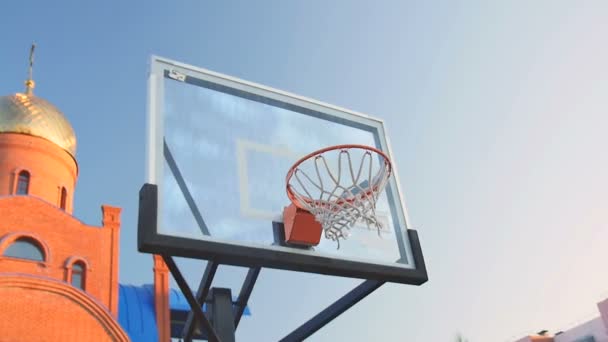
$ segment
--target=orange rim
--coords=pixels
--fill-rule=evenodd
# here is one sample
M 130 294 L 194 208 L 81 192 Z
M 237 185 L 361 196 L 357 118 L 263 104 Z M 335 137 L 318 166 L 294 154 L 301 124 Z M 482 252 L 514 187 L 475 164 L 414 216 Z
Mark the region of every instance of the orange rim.
M 286 189 L 289 200 L 295 205 L 301 209 L 307 209 L 294 194 L 294 191 L 289 183 L 296 170 L 301 164 L 310 159 L 329 151 L 337 150 L 360 149 L 371 151 L 381 156 L 388 167 L 388 178 L 392 172 L 392 165 L 388 156 L 382 151 L 374 147 L 364 145 L 352 144 L 346 144 L 342 145 L 337 145 L 324 148 L 313 152 L 303 157 L 296 162 L 294 164 L 289 170 L 286 177 Z M 376 190 L 376 186 L 364 192 L 366 196 Z M 302 196 L 308 204 L 316 201 L 312 199 L 302 195 Z M 352 202 L 353 200 L 344 199 L 335 202 L 338 204 L 345 202 Z

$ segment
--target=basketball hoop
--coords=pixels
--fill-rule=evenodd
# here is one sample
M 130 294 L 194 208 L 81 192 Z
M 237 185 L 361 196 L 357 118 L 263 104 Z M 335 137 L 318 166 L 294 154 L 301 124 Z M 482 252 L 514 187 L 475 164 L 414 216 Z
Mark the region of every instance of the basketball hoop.
M 376 148 L 362 145 L 338 145 L 325 148 L 309 154 L 297 161 L 290 169 L 286 178 L 286 188 L 289 199 L 296 207 L 308 211 L 321 225 L 326 238 L 336 241 L 339 249 L 341 239 L 346 239 L 349 235 L 350 228 L 357 222 L 361 221 L 365 222 L 368 228 L 374 227 L 380 236 L 382 226 L 376 216 L 376 204 L 391 175 L 392 169 L 391 162 L 385 153 Z

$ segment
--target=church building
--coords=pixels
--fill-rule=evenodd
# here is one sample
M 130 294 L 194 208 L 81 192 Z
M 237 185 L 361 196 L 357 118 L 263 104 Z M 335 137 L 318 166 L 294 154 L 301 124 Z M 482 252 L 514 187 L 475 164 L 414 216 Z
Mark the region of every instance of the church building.
M 30 76 L 25 92 L 0 97 L 0 341 L 130 341 L 129 337 L 118 321 L 119 286 L 118 281 L 120 220 L 121 209 L 107 205 L 101 206 L 101 226 L 89 226 L 72 216 L 75 191 L 79 171 L 76 156 L 76 137 L 71 126 L 59 109 L 47 101 L 34 95 L 34 83 Z
M 153 283 L 140 286 L 119 284 L 119 255 L 121 220 L 121 209 L 108 205 L 101 205 L 101 226 L 87 225 L 73 216 L 74 193 L 79 173 L 76 151 L 77 142 L 74 130 L 62 112 L 48 101 L 34 95 L 34 82 L 32 78 L 33 46 L 30 56 L 30 72 L 24 93 L 0 96 L 0 342 L 108 341 L 165 342 L 181 337 L 190 311 L 189 305 L 181 292 L 169 287 L 169 271 L 160 256 L 154 256 L 150 268 L 153 273 Z M 206 338 L 204 333 L 196 326 L 193 338 L 198 340 Z M 251 315 L 246 307 L 244 315 Z

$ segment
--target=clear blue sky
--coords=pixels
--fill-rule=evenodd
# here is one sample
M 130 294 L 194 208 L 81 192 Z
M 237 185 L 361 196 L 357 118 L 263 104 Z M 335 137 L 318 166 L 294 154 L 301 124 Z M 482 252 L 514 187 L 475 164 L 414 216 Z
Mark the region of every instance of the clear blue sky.
M 507 341 L 539 329 L 563 329 L 595 313 L 595 302 L 608 296 L 608 274 L 604 263 L 608 258 L 608 153 L 608 115 L 608 3 L 601 1 L 511 1 L 495 6 L 487 2 L 289 1 L 188 1 L 25 1 L 4 3 L 0 32 L 1 94 L 22 91 L 30 41 L 38 42 L 35 73 L 36 93 L 62 108 L 77 132 L 80 175 L 75 201 L 75 215 L 88 223 L 99 224 L 102 202 L 124 208 L 121 247 L 121 283 L 151 283 L 151 257 L 136 252 L 137 193 L 144 179 L 144 130 L 147 62 L 152 53 L 367 113 L 386 120 L 414 228 L 419 229 L 429 270 L 430 282 L 420 288 L 388 284 L 312 337 L 312 341 L 450 341 L 459 330 L 473 341 Z M 251 299 L 253 316 L 243 320 L 237 336 L 243 341 L 269 341 L 279 339 L 359 282 L 351 280 L 264 270 Z M 243 271 L 221 268 L 220 285 L 236 284 Z M 194 284 L 202 272 L 202 264 L 181 262 L 189 269 L 188 278 Z

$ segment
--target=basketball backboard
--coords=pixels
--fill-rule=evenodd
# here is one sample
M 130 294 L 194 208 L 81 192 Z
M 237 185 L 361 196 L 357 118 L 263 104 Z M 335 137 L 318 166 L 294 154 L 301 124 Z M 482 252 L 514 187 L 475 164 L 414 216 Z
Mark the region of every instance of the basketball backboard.
M 320 244 L 311 249 L 292 248 L 277 244 L 272 222 L 282 222 L 282 210 L 290 203 L 286 193 L 285 177 L 292 164 L 306 154 L 331 145 L 354 144 L 373 146 L 393 158 L 383 122 L 372 117 L 203 69 L 158 57 L 152 57 L 149 77 L 148 92 L 147 184 L 154 185 L 155 204 L 144 213 L 140 207 L 139 238 L 139 251 L 215 260 L 223 263 L 245 266 L 258 266 L 342 276 L 415 284 L 421 284 L 428 280 L 416 232 L 408 228 L 407 212 L 399 186 L 398 173 L 396 168 L 375 208 L 383 229 L 379 232 L 362 223 L 356 225 L 338 249 L 335 242 L 322 238 Z

